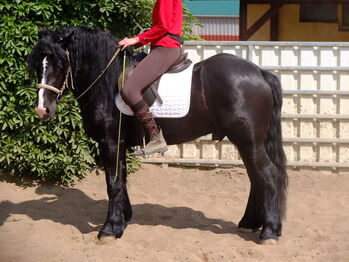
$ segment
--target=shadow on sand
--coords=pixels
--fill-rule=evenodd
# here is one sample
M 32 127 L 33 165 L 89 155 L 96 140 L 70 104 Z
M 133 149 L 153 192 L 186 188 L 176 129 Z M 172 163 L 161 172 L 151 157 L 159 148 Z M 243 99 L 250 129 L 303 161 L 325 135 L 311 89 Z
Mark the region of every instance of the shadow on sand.
M 13 203 L 9 201 L 0 201 L 0 227 L 6 222 L 20 222 L 20 220 L 14 220 L 9 217 L 14 214 L 22 214 L 26 215 L 35 221 L 46 219 L 66 225 L 71 225 L 77 228 L 80 232 L 84 234 L 100 230 L 104 222 L 108 204 L 107 200 L 96 200 L 91 198 L 81 191 L 74 188 L 67 188 L 54 185 L 39 185 L 36 189 L 37 195 L 46 195 L 39 199 L 25 201 L 20 203 Z M 145 203 L 133 205 L 133 218 L 130 224 L 146 225 L 153 226 L 161 225 L 170 227 L 176 229 L 183 229 L 192 228 L 205 231 L 209 231 L 216 234 L 236 234 L 247 241 L 258 242 L 258 235 L 250 233 L 249 234 L 237 232 L 237 224 L 220 219 L 207 218 L 203 212 L 194 210 L 188 207 L 168 207 L 156 204 Z

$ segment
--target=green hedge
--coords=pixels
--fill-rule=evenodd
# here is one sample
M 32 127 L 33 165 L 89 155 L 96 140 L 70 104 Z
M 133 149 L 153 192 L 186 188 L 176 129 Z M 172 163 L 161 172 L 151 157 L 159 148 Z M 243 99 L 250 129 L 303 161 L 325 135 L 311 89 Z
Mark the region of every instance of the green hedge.
M 73 180 L 84 176 L 85 171 L 96 165 L 98 150 L 96 143 L 85 136 L 77 104 L 59 104 L 57 108 L 56 117 L 49 122 L 42 122 L 35 116 L 34 107 L 36 96 L 35 83 L 29 84 L 26 66 L 26 58 L 37 41 L 37 31 L 39 26 L 47 26 L 55 29 L 64 26 L 72 26 L 81 25 L 111 31 L 120 37 L 133 35 L 150 26 L 152 5 L 153 0 L 105 0 L 101 1 L 73 0 L 1 0 L 0 5 L 0 115 L 0 170 L 8 172 L 17 178 L 27 176 L 42 180 L 55 180 L 67 184 Z M 137 162 L 133 157 L 128 157 L 129 168 L 137 167 Z M 193 19 L 186 9 L 189 21 Z M 187 22 L 186 30 L 191 32 Z

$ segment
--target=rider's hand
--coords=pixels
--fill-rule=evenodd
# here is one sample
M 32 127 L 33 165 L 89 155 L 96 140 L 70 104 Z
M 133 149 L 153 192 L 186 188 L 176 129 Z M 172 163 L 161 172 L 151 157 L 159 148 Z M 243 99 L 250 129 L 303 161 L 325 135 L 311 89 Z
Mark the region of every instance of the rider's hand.
M 135 38 L 125 38 L 119 42 L 118 43 L 119 47 L 121 47 L 121 51 L 122 51 L 129 46 L 131 46 L 139 43 L 140 41 L 138 37 L 133 37 Z

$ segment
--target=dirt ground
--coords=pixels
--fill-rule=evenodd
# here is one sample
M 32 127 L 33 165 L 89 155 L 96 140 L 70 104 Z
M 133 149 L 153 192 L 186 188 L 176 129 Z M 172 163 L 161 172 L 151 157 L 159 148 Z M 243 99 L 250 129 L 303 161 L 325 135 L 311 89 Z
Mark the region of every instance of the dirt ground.
M 249 184 L 245 170 L 240 168 L 203 170 L 190 168 L 164 167 L 149 164 L 144 166 L 138 172 L 129 175 L 128 186 L 134 213 L 134 217 L 121 239 L 102 244 L 98 241 L 96 236 L 104 221 L 107 205 L 106 185 L 103 174 L 92 173 L 85 179 L 68 188 L 55 185 L 17 185 L 5 174 L 0 175 L 0 262 L 112 261 L 168 262 L 175 261 L 207 261 L 211 262 L 232 261 L 325 261 L 349 261 L 349 173 L 324 173 L 313 171 L 289 171 L 290 180 L 287 219 L 284 223 L 283 235 L 277 246 L 264 246 L 258 244 L 258 233 L 238 233 L 237 224 L 242 217 L 248 196 Z

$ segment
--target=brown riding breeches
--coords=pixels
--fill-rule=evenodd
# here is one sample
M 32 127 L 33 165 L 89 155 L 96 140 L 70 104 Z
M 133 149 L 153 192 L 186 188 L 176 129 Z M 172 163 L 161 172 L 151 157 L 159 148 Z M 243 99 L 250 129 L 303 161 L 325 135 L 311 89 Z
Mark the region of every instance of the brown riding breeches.
M 122 96 L 124 100 L 131 108 L 143 99 L 141 94 L 143 90 L 147 87 L 163 74 L 179 59 L 182 54 L 181 48 L 169 48 L 160 46 L 152 47 L 150 52 L 137 66 L 134 70 L 131 75 L 126 82 L 121 92 Z

